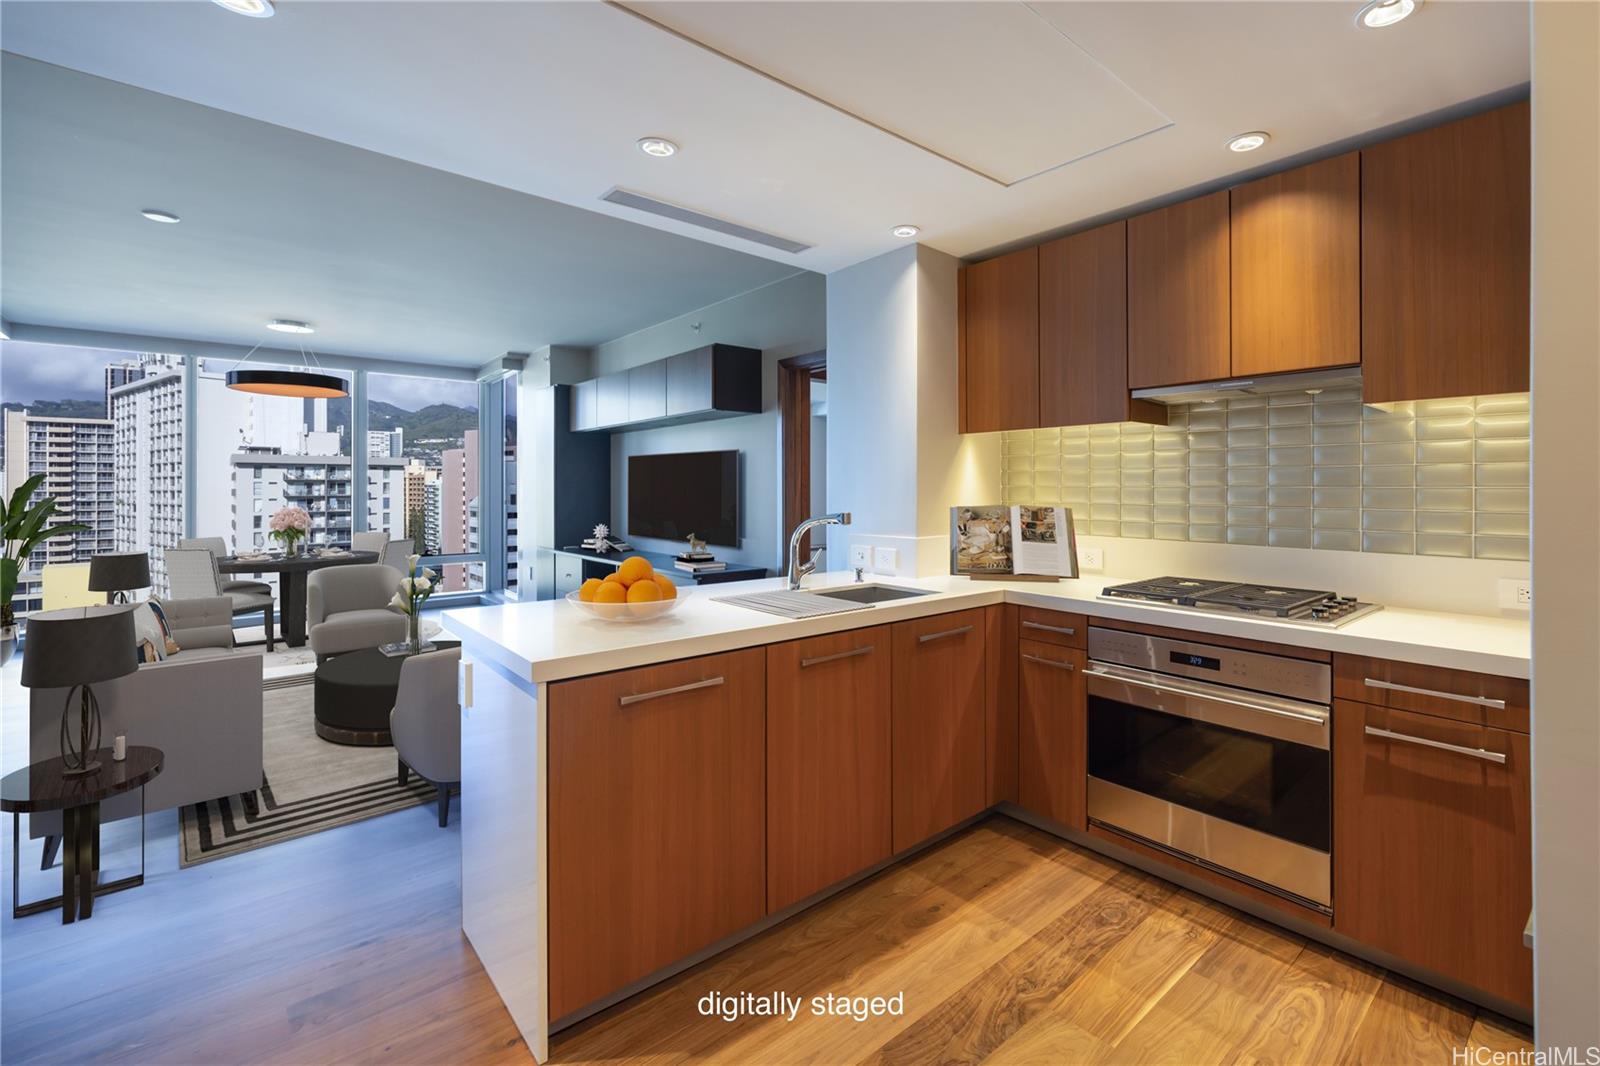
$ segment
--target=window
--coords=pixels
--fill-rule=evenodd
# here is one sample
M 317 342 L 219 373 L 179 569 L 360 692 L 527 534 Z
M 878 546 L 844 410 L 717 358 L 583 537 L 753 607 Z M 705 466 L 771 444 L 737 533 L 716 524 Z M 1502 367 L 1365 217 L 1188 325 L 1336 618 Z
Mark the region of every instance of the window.
M 503 510 L 505 558 L 505 594 L 514 599 L 518 594 L 518 571 L 519 567 L 517 526 L 518 522 L 517 503 L 518 382 L 518 376 L 511 373 L 496 383 L 503 392 L 503 476 L 501 488 Z

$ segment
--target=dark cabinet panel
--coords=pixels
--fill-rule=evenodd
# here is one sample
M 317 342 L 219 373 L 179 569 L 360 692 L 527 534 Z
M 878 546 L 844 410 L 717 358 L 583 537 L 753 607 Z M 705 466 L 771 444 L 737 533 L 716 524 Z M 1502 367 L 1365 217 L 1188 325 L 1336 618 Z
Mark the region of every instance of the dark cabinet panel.
M 893 624 L 892 631 L 893 653 L 892 739 L 893 781 L 893 847 L 897 853 L 934 836 L 986 808 L 985 731 L 985 616 L 982 607 Z
M 961 432 L 981 432 L 1038 427 L 1039 423 L 1039 249 L 1029 248 L 964 268 L 959 280 Z
M 1019 645 L 1019 712 L 1018 757 L 1019 805 L 1070 828 L 1082 830 L 1086 827 L 1085 688 L 1083 651 L 1024 639 Z
M 573 428 L 610 430 L 646 428 L 761 412 L 762 408 L 762 355 L 761 350 L 720 344 L 714 344 L 579 384 L 575 389 L 594 389 L 596 416 L 593 421 L 574 415 Z
M 1127 240 L 1129 386 L 1135 389 L 1224 379 L 1231 375 L 1229 193 L 1223 190 L 1128 219 Z

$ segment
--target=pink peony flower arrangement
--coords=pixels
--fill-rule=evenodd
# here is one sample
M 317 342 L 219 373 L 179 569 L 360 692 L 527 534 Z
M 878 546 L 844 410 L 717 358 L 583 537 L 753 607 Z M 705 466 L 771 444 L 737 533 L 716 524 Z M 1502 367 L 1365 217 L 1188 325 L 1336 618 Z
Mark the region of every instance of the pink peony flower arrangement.
M 300 507 L 292 506 L 285 506 L 273 513 L 269 520 L 269 536 L 283 543 L 286 552 L 292 553 L 297 542 L 308 535 L 311 527 L 311 519 L 309 513 Z

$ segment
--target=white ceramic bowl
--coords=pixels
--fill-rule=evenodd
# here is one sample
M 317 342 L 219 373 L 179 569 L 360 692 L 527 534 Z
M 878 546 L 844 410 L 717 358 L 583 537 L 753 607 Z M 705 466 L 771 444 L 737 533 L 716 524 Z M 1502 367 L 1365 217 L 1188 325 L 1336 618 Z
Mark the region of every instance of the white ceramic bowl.
M 566 594 L 567 602 L 597 618 L 613 622 L 640 622 L 662 617 L 677 609 L 691 593 L 689 588 L 679 586 L 674 599 L 636 603 L 600 603 L 582 601 L 578 590 Z

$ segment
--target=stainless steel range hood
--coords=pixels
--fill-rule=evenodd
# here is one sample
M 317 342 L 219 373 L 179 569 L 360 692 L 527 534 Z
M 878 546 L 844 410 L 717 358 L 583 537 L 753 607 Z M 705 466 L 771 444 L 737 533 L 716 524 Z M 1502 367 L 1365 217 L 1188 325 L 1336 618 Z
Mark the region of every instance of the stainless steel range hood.
M 1211 403 L 1223 400 L 1278 393 L 1314 391 L 1361 384 L 1360 366 L 1316 370 L 1200 383 L 1188 385 L 1132 390 L 1131 397 L 1172 405 Z

